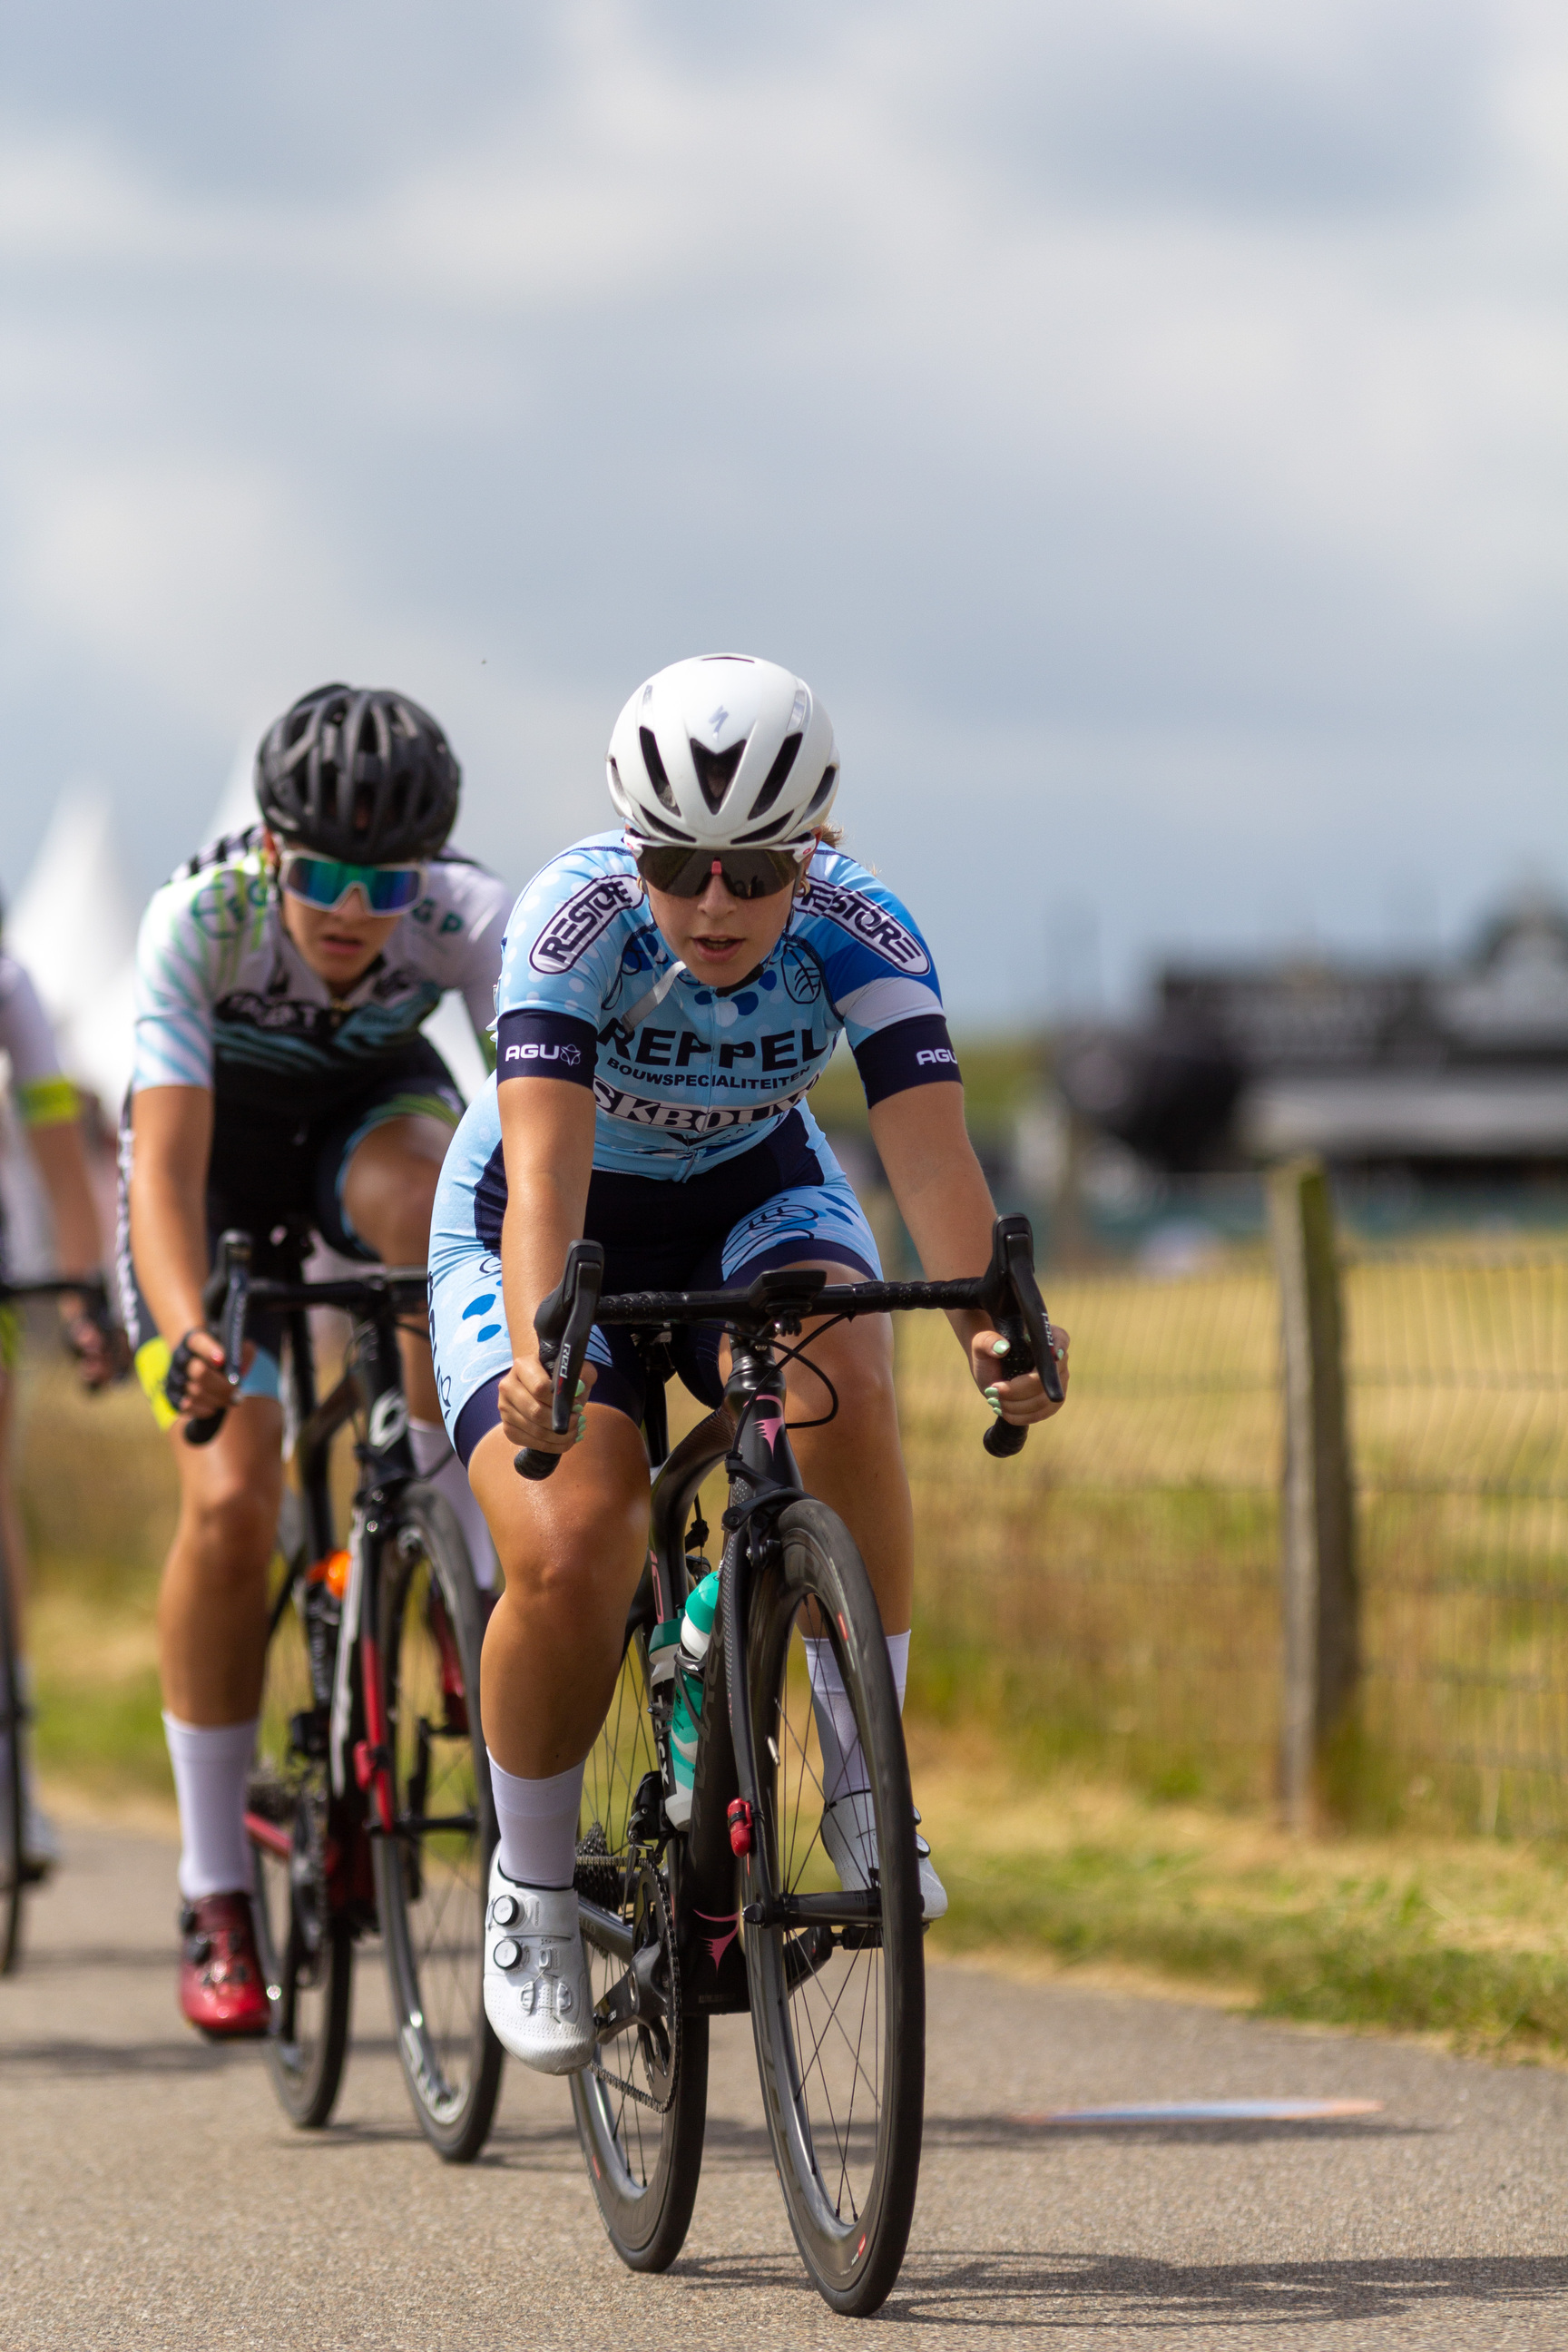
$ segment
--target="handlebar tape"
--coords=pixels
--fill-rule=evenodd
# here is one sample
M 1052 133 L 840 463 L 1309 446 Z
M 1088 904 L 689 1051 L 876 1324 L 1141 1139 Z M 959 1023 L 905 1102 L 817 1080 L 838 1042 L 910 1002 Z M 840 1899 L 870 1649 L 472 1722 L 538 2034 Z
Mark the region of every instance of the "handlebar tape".
M 605 1259 L 601 1244 L 580 1239 L 570 1245 L 562 1284 L 541 1303 L 534 1318 L 541 1362 L 554 1374 L 552 1405 L 552 1429 L 557 1435 L 564 1435 L 571 1425 L 574 1404 L 603 1285 Z M 531 1446 L 514 1454 L 514 1469 L 526 1479 L 541 1482 L 553 1474 L 561 1455 Z
M 243 1231 L 226 1231 L 220 1239 L 216 1264 L 204 1288 L 204 1306 L 209 1317 L 216 1316 L 224 1349 L 224 1371 L 230 1384 L 237 1386 L 240 1378 L 252 1251 L 250 1235 Z M 215 1439 L 226 1416 L 225 1410 L 185 1423 L 184 1442 L 200 1447 Z

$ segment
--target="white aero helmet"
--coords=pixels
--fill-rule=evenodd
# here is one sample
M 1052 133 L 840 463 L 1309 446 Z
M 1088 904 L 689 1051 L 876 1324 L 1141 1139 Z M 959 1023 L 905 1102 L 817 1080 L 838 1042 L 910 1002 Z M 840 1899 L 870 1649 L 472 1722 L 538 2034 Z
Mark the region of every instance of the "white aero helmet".
M 831 721 L 805 683 L 774 663 L 728 653 L 684 659 L 659 671 L 632 695 L 615 723 L 607 761 L 608 787 L 616 810 L 632 834 L 648 843 L 721 848 L 801 846 L 829 815 L 839 772 Z

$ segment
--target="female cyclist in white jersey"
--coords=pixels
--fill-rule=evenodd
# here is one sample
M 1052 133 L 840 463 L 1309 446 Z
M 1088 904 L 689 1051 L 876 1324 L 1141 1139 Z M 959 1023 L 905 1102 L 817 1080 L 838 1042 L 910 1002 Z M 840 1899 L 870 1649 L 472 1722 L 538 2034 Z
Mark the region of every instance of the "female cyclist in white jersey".
M 802 1098 L 846 1028 L 867 1089 L 873 1139 L 929 1278 L 973 1276 L 988 1262 L 994 1210 L 964 1129 L 962 1088 L 928 948 L 905 910 L 870 874 L 826 845 L 838 770 L 828 718 L 805 683 L 772 664 L 725 655 L 675 664 L 637 689 L 611 738 L 608 782 L 625 833 L 580 844 L 534 878 L 511 913 L 498 996 L 499 1076 L 469 1108 L 445 1163 L 431 1229 L 432 1334 L 441 1410 L 494 1536 L 507 1583 L 485 1640 L 482 1703 L 501 1832 L 491 1892 L 514 1891 L 525 1926 L 486 1963 L 486 2011 L 506 2047 L 543 2072 L 573 2072 L 593 2055 L 594 2032 L 572 1883 L 583 1768 L 619 1672 L 625 1615 L 647 1550 L 648 1487 L 637 1362 L 612 1333 L 595 1332 L 581 1413 L 565 1440 L 551 1433 L 551 1383 L 532 1341 L 535 1308 L 560 1279 L 570 1241 L 585 1234 L 605 1244 L 606 1291 L 742 1281 L 765 1265 L 822 1265 L 831 1283 L 879 1273 L 866 1221 Z M 912 1580 L 912 1508 L 899 1443 L 889 1327 L 881 1318 L 828 1328 L 811 1352 L 841 1400 L 837 1418 L 797 1433 L 804 1482 L 847 1522 L 877 1594 L 900 1695 L 907 1674 Z M 975 1313 L 951 1318 L 977 1384 L 1008 1422 L 1026 1425 L 1055 1412 L 1036 1373 L 996 1383 L 1000 1337 Z M 874 1836 L 827 1806 L 823 1841 L 847 1883 L 866 1884 Z M 722 1370 L 716 1332 L 678 1361 L 689 1387 L 717 1403 Z M 830 1669 L 814 1659 L 814 1696 L 826 1755 L 848 1719 Z M 525 1484 L 512 1465 L 522 1445 L 567 1454 L 549 1483 Z M 821 1391 L 809 1366 L 791 1362 L 788 1386 L 803 1423 L 817 1418 Z M 946 1908 L 939 1879 L 923 1853 L 921 1882 L 928 1916 Z
M 119 1282 L 136 1367 L 160 1426 L 171 1431 L 182 1506 L 159 1596 L 160 1662 L 167 1736 L 182 1826 L 182 2013 L 209 2037 L 263 2034 L 268 2016 L 250 1907 L 251 1857 L 242 1824 L 267 1642 L 267 1577 L 283 1485 L 277 1328 L 251 1321 L 253 1345 L 237 1393 L 225 1377 L 223 1342 L 206 1326 L 202 1293 L 217 1233 L 232 1224 L 253 1234 L 257 1273 L 289 1277 L 295 1231 L 307 1227 L 343 1255 L 405 1265 L 424 1260 L 437 1171 L 462 1100 L 421 1026 L 448 989 L 462 992 L 477 1026 L 489 1024 L 508 894 L 494 877 L 446 847 L 459 798 L 459 768 L 437 723 L 405 695 L 332 683 L 300 698 L 262 740 L 255 770 L 260 823 L 203 851 L 153 898 L 139 935 L 135 1067 L 122 1129 Z M 416 1465 L 476 1523 L 465 1528 L 483 1581 L 489 1538 L 438 1425 L 428 1353 L 418 1332 L 404 1337 L 405 1373 Z M 214 1443 L 190 1447 L 177 1423 L 226 1412 Z

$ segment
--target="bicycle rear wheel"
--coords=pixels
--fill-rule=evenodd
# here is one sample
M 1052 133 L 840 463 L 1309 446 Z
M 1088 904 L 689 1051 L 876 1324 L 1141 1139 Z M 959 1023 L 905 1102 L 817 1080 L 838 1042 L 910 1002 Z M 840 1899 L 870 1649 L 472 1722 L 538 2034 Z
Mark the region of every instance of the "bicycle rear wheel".
M 327 1707 L 316 1702 L 309 1647 L 313 1616 L 318 1642 L 328 1643 L 334 1629 L 327 1612 L 336 1611 L 322 1589 L 306 1586 L 303 1551 L 275 1565 L 256 1761 L 247 1788 L 247 1824 L 254 1858 L 254 1911 L 271 2014 L 266 2053 L 275 2089 L 284 2110 L 300 2128 L 318 2128 L 328 2120 L 340 2086 L 349 2037 L 353 1961 L 352 1929 L 334 1904 L 331 1867 L 336 1862 L 327 1759 Z
M 704 2015 L 682 2014 L 674 1938 L 679 1845 L 673 1840 L 658 1864 L 651 1844 L 659 1812 L 658 1764 L 648 1711 L 646 1638 L 639 1631 L 628 1644 L 610 1711 L 588 1759 L 581 1810 L 575 1881 L 580 1899 L 616 1924 L 599 1931 L 585 1908 L 584 1938 L 596 2011 L 628 1978 L 641 1976 L 643 1993 L 636 2021 L 601 2041 L 595 2063 L 571 2077 L 574 2113 L 602 2218 L 616 2253 L 633 2270 L 658 2272 L 675 2261 L 689 2226 L 701 2166 L 707 2096 L 710 2022 Z
M 19 1952 L 24 1881 L 22 1745 L 23 1727 L 6 1555 L 0 1544 L 0 1976 L 14 1968 Z
M 467 1549 L 449 1505 L 426 1486 L 407 1489 L 395 1538 L 384 1547 L 380 1581 L 380 1651 L 394 1789 L 395 1833 L 373 1839 L 375 1884 L 398 2051 L 420 2129 L 447 2161 L 470 2162 L 483 2147 L 493 2119 L 504 2053 L 485 2016 L 482 1995 L 487 1879 L 498 1832 L 479 1709 L 481 1610 Z
M 879 2308 L 896 2280 L 907 2244 L 918 2182 L 924 2087 L 924 1998 L 921 1916 L 911 1797 L 899 1710 L 877 1605 L 849 1531 L 824 1504 L 805 1496 L 780 1513 L 777 1552 L 761 1570 L 751 1594 L 744 1644 L 759 1812 L 753 1833 L 770 1861 L 775 1893 L 786 1896 L 832 1893 L 839 1882 L 821 1843 L 822 1766 L 803 1645 L 807 1630 L 827 1636 L 850 1699 L 871 1785 L 864 1801 L 878 1839 L 879 1915 L 860 1925 L 744 1927 L 752 2021 L 766 2117 L 792 2229 L 814 2284 L 837 2312 L 862 2316 Z M 754 1861 L 746 1869 L 746 1901 L 760 1894 Z

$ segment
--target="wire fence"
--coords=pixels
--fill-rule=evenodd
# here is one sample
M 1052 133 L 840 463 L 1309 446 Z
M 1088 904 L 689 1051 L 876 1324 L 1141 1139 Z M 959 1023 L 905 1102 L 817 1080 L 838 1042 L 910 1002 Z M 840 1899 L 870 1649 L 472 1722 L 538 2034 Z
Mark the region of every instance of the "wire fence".
M 982 1422 L 949 1334 L 912 1323 L 900 1333 L 900 1401 L 917 1511 L 915 1705 L 934 1716 L 984 1715 L 1047 1761 L 1075 1756 L 1160 1790 L 1260 1801 L 1276 1790 L 1281 1705 L 1280 1485 L 1283 1431 L 1279 1286 L 1262 1250 L 1169 1279 L 1124 1271 L 1052 1277 L 1051 1311 L 1073 1332 L 1071 1409 L 1012 1462 L 993 1464 L 978 1445 Z M 1521 1832 L 1568 1830 L 1568 1244 L 1482 1236 L 1398 1250 L 1347 1245 L 1342 1258 L 1351 1468 L 1355 1489 L 1362 1674 L 1353 1738 L 1342 1753 L 1334 1793 L 1363 1818 Z
M 1272 1256 L 1259 1245 L 1169 1277 L 1131 1269 L 1051 1275 L 1051 1312 L 1073 1334 L 1071 1406 L 1015 1459 L 994 1462 L 980 1445 L 988 1417 L 942 1318 L 899 1318 L 900 1394 L 917 1529 L 917 1640 L 911 1655 L 911 1708 L 942 1720 L 983 1719 L 1042 1764 L 1075 1759 L 1161 1791 L 1266 1803 L 1277 1793 L 1281 1712 L 1280 1478 L 1284 1435 L 1279 1285 Z M 1568 1240 L 1479 1234 L 1398 1248 L 1342 1245 L 1350 1454 L 1355 1489 L 1362 1673 L 1354 1738 L 1334 1790 L 1364 1818 L 1517 1833 L 1568 1832 Z M 18 1454 L 20 1498 L 35 1556 L 39 1636 L 54 1625 L 64 1669 L 108 1673 L 145 1622 L 173 1513 L 171 1465 L 136 1394 L 85 1401 L 55 1349 L 51 1324 L 33 1335 Z
M 933 1318 L 911 1318 L 900 1331 L 900 1395 L 917 1525 L 915 1705 L 942 1717 L 977 1712 L 1005 1723 L 1045 1761 L 1074 1756 L 1132 1774 L 1163 1791 L 1259 1800 L 1271 1790 L 1279 1731 L 1279 1488 L 1282 1433 L 1276 1284 L 1262 1253 L 1176 1280 L 1154 1280 L 1132 1272 L 1052 1278 L 1049 1308 L 1073 1336 L 1070 1409 L 1013 1459 L 995 1463 L 981 1450 L 984 1417 L 949 1332 Z
M 1531 1244 L 1483 1237 L 1431 1248 L 1351 1252 L 1344 1270 L 1352 1454 L 1357 1485 L 1363 1660 L 1363 1801 L 1394 1817 L 1457 1817 L 1486 1831 L 1547 1832 L 1568 1828 L 1568 1244 Z

